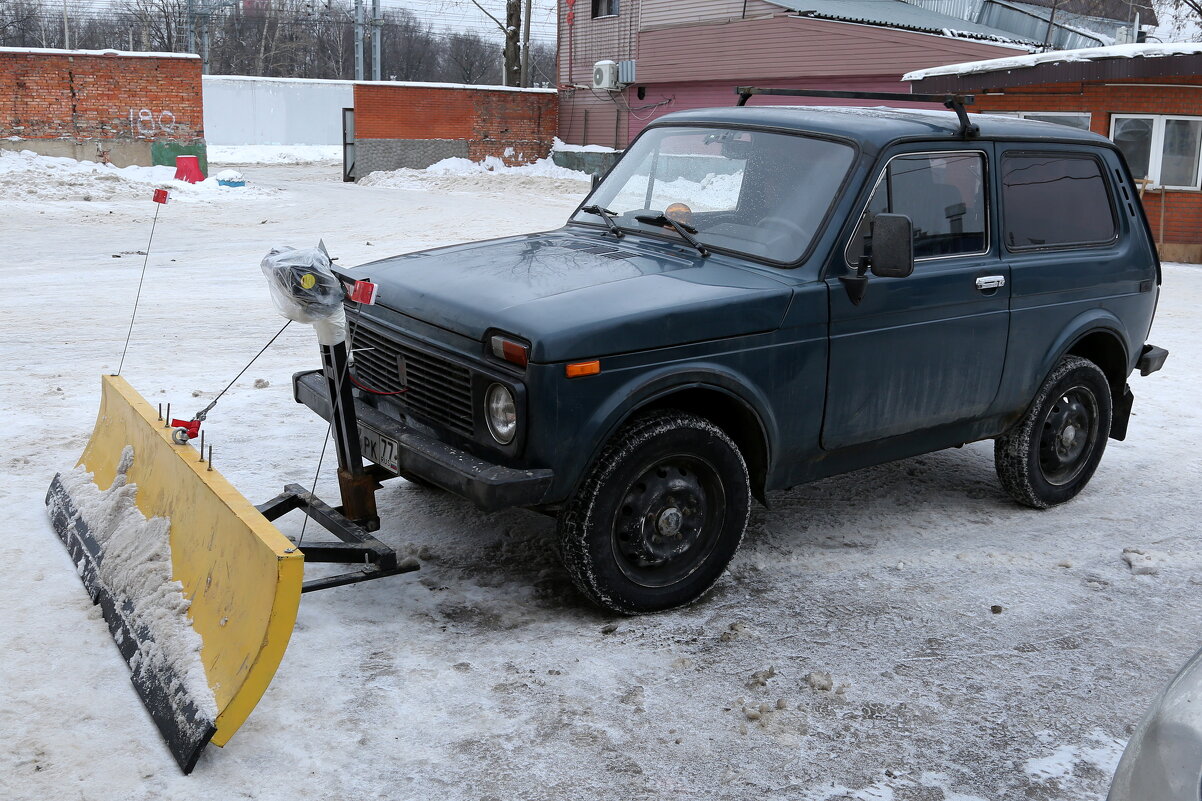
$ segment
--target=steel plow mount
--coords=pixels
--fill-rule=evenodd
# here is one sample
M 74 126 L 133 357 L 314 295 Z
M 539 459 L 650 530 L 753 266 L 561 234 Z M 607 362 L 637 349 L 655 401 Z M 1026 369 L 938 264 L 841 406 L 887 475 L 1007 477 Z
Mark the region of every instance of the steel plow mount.
M 395 552 L 367 533 L 378 525 L 373 494 L 380 484 L 362 466 L 353 409 L 336 422 L 335 433 L 344 506 L 333 509 L 296 484 L 288 485 L 280 496 L 256 508 L 191 445 L 173 442 L 173 429 L 122 377 L 105 375 L 96 427 L 75 471 L 55 475 L 46 498 L 53 527 L 66 546 L 93 602 L 99 604 L 112 635 L 131 672 L 131 681 L 184 773 L 191 772 L 207 742 L 224 746 L 250 714 L 276 673 L 293 629 L 302 592 L 363 581 L 418 569 L 414 560 L 398 562 Z M 140 553 L 166 549 L 163 542 L 129 542 L 128 529 L 143 526 L 169 542 L 169 566 L 164 565 L 162 585 L 144 593 L 146 566 L 138 563 Z M 297 508 L 339 540 L 295 544 L 269 522 Z M 304 582 L 305 558 L 312 562 L 341 562 L 357 565 L 351 572 Z M 345 366 L 345 344 L 322 349 L 332 397 L 342 388 L 333 369 Z M 161 628 L 164 610 L 147 607 L 165 599 L 174 604 L 182 633 Z M 131 499 L 136 511 L 120 508 L 120 496 Z M 200 644 L 190 649 L 179 644 L 186 640 Z

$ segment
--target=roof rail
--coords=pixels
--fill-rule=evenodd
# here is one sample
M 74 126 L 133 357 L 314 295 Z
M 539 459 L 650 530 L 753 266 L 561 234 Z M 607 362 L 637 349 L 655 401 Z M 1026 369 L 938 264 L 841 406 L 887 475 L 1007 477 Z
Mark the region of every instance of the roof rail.
M 979 126 L 969 120 L 965 106 L 973 104 L 975 99 L 973 95 L 944 94 L 921 94 L 804 89 L 741 86 L 735 90 L 739 97 L 737 106 L 744 106 L 753 95 L 777 95 L 850 99 L 889 100 L 894 101 L 938 103 L 956 112 L 960 123 L 959 137 L 967 139 L 979 136 Z

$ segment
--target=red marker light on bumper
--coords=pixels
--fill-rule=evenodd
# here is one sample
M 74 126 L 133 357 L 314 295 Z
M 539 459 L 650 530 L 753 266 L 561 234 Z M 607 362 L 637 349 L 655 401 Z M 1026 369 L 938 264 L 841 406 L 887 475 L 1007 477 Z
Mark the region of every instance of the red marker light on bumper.
M 528 347 L 523 344 L 507 339 L 501 336 L 492 336 L 490 340 L 491 351 L 496 357 L 521 367 L 527 366 L 529 354 Z

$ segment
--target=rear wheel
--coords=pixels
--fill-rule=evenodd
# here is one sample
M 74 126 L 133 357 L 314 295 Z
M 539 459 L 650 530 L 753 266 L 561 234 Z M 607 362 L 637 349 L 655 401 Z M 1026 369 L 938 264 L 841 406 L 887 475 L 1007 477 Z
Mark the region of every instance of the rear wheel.
M 657 412 L 631 422 L 608 444 L 559 518 L 559 534 L 564 564 L 579 589 L 596 604 L 619 613 L 634 614 L 659 611 L 690 603 L 705 593 L 723 572 L 741 541 L 750 514 L 750 484 L 747 467 L 736 445 L 722 430 L 703 418 L 678 412 Z
M 1043 384 L 1029 410 L 1016 426 L 995 441 L 995 466 L 1004 489 L 1018 502 L 1036 508 L 1045 508 L 1069 500 L 1081 491 L 1090 480 L 1104 452 L 1111 425 L 1113 401 L 1106 375 L 1095 363 L 1080 357 L 1068 356 L 1062 359 Z

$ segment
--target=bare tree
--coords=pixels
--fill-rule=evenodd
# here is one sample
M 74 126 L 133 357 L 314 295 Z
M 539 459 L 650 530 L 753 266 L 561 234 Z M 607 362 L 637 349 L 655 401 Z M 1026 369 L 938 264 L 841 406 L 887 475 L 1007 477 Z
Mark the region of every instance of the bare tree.
M 520 39 L 521 19 L 521 0 L 506 0 L 505 20 L 503 21 L 489 11 L 477 0 L 470 0 L 472 4 L 490 19 L 499 29 L 504 37 L 504 59 L 503 82 L 505 86 L 520 86 L 521 81 Z
M 455 81 L 470 84 L 486 83 L 490 77 L 496 75 L 497 64 L 494 47 L 478 35 L 473 33 L 454 33 L 447 38 L 447 54 L 448 77 Z
M 1161 24 L 1157 30 L 1159 38 L 1167 40 L 1182 41 L 1190 40 L 1202 42 L 1202 0 L 1158 0 L 1157 11 Z

